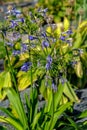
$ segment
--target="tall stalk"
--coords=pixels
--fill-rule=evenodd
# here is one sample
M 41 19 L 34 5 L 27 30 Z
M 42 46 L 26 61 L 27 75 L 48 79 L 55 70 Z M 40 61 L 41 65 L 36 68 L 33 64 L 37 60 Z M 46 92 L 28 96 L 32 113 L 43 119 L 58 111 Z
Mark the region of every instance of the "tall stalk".
M 12 78 L 10 79 L 12 80 L 16 91 L 20 101 L 21 105 L 25 118 L 27 127 L 28 127 L 27 130 L 29 130 L 28 124 L 27 121 L 26 113 L 25 113 L 23 105 L 21 99 L 20 94 L 18 90 L 18 87 L 16 79 L 14 72 L 14 70 L 10 62 L 10 59 L 9 54 L 7 49 L 7 45 L 6 47 L 4 39 L 4 34 L 2 32 L 3 41 L 6 52 L 6 55 L 8 59 L 8 64 L 10 69 L 10 73 Z M 24 130 L 26 130 L 25 128 Z

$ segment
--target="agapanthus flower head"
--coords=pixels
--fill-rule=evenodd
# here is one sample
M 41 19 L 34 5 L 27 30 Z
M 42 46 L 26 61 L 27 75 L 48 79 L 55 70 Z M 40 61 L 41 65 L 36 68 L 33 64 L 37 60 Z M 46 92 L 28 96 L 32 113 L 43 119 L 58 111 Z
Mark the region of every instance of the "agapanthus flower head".
M 29 40 L 33 40 L 38 39 L 37 37 L 30 35 L 28 36 Z
M 27 72 L 30 68 L 32 66 L 32 62 L 26 62 L 22 65 L 21 70 L 22 71 L 23 71 Z
M 49 42 L 47 41 L 43 41 L 42 44 L 43 49 L 45 46 L 45 48 L 49 47 Z

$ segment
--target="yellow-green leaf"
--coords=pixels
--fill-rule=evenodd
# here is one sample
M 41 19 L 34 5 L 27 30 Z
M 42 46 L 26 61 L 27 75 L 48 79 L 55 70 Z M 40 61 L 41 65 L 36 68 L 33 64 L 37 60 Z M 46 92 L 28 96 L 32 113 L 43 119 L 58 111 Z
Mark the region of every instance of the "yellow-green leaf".
M 67 98 L 73 102 L 78 102 L 79 100 L 77 96 L 74 91 L 74 90 L 69 83 L 70 82 L 66 82 L 64 85 L 64 91 L 63 91 L 66 96 L 67 97 L 69 97 Z
M 70 23 L 68 19 L 67 18 L 66 16 L 64 19 L 64 31 L 68 30 L 70 26 Z
M 77 76 L 80 78 L 84 77 L 83 76 L 83 71 L 82 64 L 79 60 L 79 63 L 78 61 L 76 65 L 75 63 L 75 68 L 74 68 Z
M 5 71 L 1 73 L 0 76 L 0 100 L 3 100 L 6 96 L 6 91 L 3 90 L 6 88 L 12 87 L 11 76 L 9 72 L 7 71 Z

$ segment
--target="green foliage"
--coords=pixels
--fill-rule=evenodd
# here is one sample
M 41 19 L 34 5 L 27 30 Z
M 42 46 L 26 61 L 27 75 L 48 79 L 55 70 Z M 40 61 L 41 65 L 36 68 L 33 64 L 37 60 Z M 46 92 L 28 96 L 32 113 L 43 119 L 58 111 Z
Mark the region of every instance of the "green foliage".
M 0 42 L 0 59 L 4 58 L 6 54 L 6 51 L 4 47 L 4 43 L 1 41 Z
M 12 9 L 10 14 L 8 15 L 9 11 L 7 14 L 8 20 L 7 18 L 4 31 L 1 25 L 1 35 L 3 50 L 4 48 L 3 55 L 4 60 L 5 58 L 4 67 L 4 71 L 0 73 L 0 99 L 8 98 L 10 102 L 10 109 L 0 107 L 0 110 L 6 113 L 6 117 L 0 115 L 0 121 L 7 123 L 13 126 L 17 130 L 51 130 L 63 127 L 64 128 L 74 129 L 78 129 L 82 127 L 75 123 L 73 119 L 66 114 L 65 115 L 65 111 L 71 109 L 74 102 L 80 102 L 74 90 L 79 87 L 83 87 L 87 82 L 85 76 L 86 76 L 87 62 L 86 60 L 87 56 L 86 52 L 87 46 L 84 42 L 86 42 L 86 30 L 87 32 L 86 26 L 87 22 L 80 24 L 77 30 L 70 30 L 70 23 L 66 16 L 64 19 L 63 26 L 64 31 L 62 31 L 61 27 L 54 28 L 51 24 L 44 27 L 44 20 L 46 20 L 46 14 L 45 9 L 40 9 L 30 10 L 30 15 L 24 14 L 18 10 Z M 26 89 L 28 87 L 30 87 L 30 91 L 29 95 L 25 93 L 25 101 L 26 99 L 25 107 L 21 99 L 19 91 Z M 38 97 L 40 93 L 44 99 L 44 104 L 39 112 L 39 102 Z M 56 1 L 50 1 L 51 5 L 56 5 Z M 14 14 L 20 12 L 21 14 L 19 18 L 17 14 Z M 27 35 L 27 38 L 23 39 L 21 37 Z M 61 123 L 61 117 L 65 118 Z M 82 119 L 84 117 L 84 113 L 81 116 Z M 24 19 L 20 19 L 21 16 Z M 68 122 L 66 124 L 65 120 Z M 60 3 L 61 6 L 61 2 Z
M 72 21 L 76 20 L 80 22 L 82 20 L 87 18 L 86 16 L 87 8 L 86 9 L 87 5 L 87 1 L 85 0 L 81 1 L 77 0 L 67 0 L 69 1 L 65 0 L 60 0 L 62 1 L 56 0 L 46 0 L 46 2 L 43 1 L 45 0 L 39 0 L 38 4 L 36 4 L 40 7 L 48 8 L 50 16 L 51 15 L 53 15 L 53 20 L 56 22 L 63 21 L 65 16 L 66 17 L 71 21 L 74 20 Z
M 0 121 L 3 122 L 11 124 L 12 126 L 18 130 L 23 130 L 30 129 L 34 130 L 35 129 L 44 129 L 48 130 L 50 128 L 52 130 L 55 126 L 56 123 L 58 119 L 65 110 L 73 104 L 70 102 L 67 103 L 62 105 L 59 105 L 61 98 L 58 98 L 61 96 L 56 96 L 55 93 L 53 95 L 51 99 L 50 96 L 51 94 L 52 96 L 52 92 L 50 93 L 49 94 L 48 102 L 42 109 L 39 113 L 38 110 L 38 96 L 37 89 L 35 88 L 31 88 L 30 98 L 28 100 L 28 95 L 25 95 L 27 110 L 27 116 L 25 113 L 25 109 L 24 111 L 23 105 L 20 99 L 19 94 L 15 92 L 15 89 L 14 91 L 11 87 L 11 89 L 5 90 L 7 91 L 7 95 L 12 106 L 12 107 L 15 111 L 16 115 L 14 113 L 14 116 L 11 110 L 10 112 L 8 108 L 8 110 L 4 108 L 0 107 L 0 111 L 1 110 L 7 114 L 7 117 L 0 116 Z M 58 92 L 56 94 L 60 95 L 61 91 L 62 91 L 61 87 L 60 87 Z M 58 99 L 57 104 L 56 102 L 57 98 Z M 52 99 L 53 97 L 54 99 Z M 54 100 L 54 102 L 52 101 Z M 50 105 L 49 103 L 50 101 Z M 56 108 L 55 106 L 56 105 Z

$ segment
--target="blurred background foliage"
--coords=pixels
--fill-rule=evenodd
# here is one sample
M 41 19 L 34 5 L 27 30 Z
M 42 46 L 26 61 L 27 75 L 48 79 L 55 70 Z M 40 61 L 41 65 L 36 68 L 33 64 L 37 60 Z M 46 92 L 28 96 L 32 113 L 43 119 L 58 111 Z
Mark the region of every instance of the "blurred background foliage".
M 74 22 L 72 21 L 76 21 L 81 22 L 81 21 L 86 19 L 87 17 L 87 0 L 60 0 L 62 1 L 58 0 L 0 0 L 0 4 L 3 4 L 11 2 L 13 3 L 28 2 L 32 2 L 32 6 L 35 1 L 36 3 L 36 7 L 43 8 L 48 8 L 48 12 L 49 12 L 48 14 L 51 18 L 53 21 L 54 22 L 56 23 L 64 20 L 64 17 L 67 17 L 70 21 Z
M 54 16 L 54 20 L 55 22 L 62 21 L 63 21 L 63 20 L 65 16 L 68 17 L 69 20 L 76 20 L 79 16 L 81 20 L 82 19 L 86 19 L 87 13 L 87 0 L 81 0 L 83 1 L 79 0 L 60 0 L 62 1 L 58 0 L 46 0 L 44 3 L 44 0 L 39 0 L 38 3 L 39 6 L 43 6 L 44 8 L 48 7 L 50 16 L 52 14 Z

